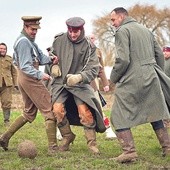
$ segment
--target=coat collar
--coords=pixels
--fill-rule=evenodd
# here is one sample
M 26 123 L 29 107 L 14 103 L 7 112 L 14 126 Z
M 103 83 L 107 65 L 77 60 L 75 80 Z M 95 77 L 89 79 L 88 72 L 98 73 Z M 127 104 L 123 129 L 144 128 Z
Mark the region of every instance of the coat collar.
M 118 31 L 122 26 L 132 22 L 137 22 L 135 19 L 129 16 L 127 16 L 123 21 L 120 26 L 115 30 Z

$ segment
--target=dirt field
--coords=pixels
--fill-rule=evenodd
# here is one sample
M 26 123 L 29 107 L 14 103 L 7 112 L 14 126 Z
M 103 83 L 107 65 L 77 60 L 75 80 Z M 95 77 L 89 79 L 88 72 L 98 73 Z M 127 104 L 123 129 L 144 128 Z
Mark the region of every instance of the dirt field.
M 15 92 L 14 91 L 13 96 L 12 109 L 14 110 L 18 110 L 19 111 L 23 109 L 23 101 L 20 93 L 19 92 Z

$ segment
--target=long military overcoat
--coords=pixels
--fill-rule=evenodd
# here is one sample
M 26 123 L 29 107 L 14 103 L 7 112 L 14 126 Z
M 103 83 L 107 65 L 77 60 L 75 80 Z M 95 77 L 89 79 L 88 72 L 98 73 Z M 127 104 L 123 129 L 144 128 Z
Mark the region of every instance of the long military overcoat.
M 66 103 L 65 105 L 66 109 L 67 116 L 69 120 L 70 124 L 79 125 L 81 126 L 79 116 L 78 118 L 77 108 L 74 101 L 72 97 L 73 95 L 77 97 L 86 103 L 89 107 L 96 121 L 96 131 L 99 132 L 104 132 L 106 129 L 104 125 L 102 114 L 102 111 L 99 103 L 95 97 L 92 87 L 90 86 L 90 82 L 96 77 L 97 77 L 99 69 L 99 63 L 98 58 L 95 53 L 95 47 L 90 46 L 90 45 L 87 39 L 85 38 L 76 43 L 72 43 L 69 39 L 67 35 L 67 33 L 65 33 L 58 36 L 57 36 L 52 45 L 53 53 L 58 56 L 59 60 L 59 66 L 61 70 L 61 74 L 63 74 L 59 77 L 54 77 L 54 78 L 51 84 L 52 90 L 51 89 L 52 95 L 52 103 L 57 102 L 58 96 L 62 93 L 63 89 L 65 89 L 70 93 L 70 97 Z M 83 78 L 83 82 L 78 84 L 73 87 L 71 87 L 67 86 L 66 82 L 67 80 L 66 76 L 71 73 L 72 74 L 81 74 Z
M 129 128 L 144 123 L 157 121 L 163 119 L 169 118 L 168 108 L 165 102 L 165 98 L 163 92 L 161 88 L 160 81 L 158 76 L 157 71 L 164 72 L 160 69 L 164 67 L 164 57 L 161 49 L 155 40 L 151 32 L 143 26 L 139 24 L 131 17 L 127 17 L 122 24 L 117 30 L 115 35 L 116 55 L 116 61 L 114 66 L 111 72 L 110 78 L 113 83 L 116 83 L 115 94 L 115 101 L 114 99 L 111 115 L 111 121 L 116 129 Z

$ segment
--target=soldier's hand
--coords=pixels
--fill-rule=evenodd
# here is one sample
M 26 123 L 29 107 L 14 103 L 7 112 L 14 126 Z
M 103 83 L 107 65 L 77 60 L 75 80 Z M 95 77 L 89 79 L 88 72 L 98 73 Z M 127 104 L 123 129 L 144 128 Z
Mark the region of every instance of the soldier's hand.
M 83 79 L 81 74 L 69 74 L 65 77 L 67 77 L 67 85 L 69 86 L 73 86 L 82 81 Z
M 45 73 L 43 73 L 42 80 L 50 80 L 51 78 L 51 76 Z
M 55 55 L 50 51 L 49 52 L 49 56 L 50 56 L 53 63 L 54 64 L 58 64 L 59 61 L 57 56 Z
M 104 92 L 108 92 L 110 89 L 109 85 L 103 87 Z
M 52 62 L 54 63 L 52 64 L 58 64 L 59 61 L 57 56 L 53 56 Z

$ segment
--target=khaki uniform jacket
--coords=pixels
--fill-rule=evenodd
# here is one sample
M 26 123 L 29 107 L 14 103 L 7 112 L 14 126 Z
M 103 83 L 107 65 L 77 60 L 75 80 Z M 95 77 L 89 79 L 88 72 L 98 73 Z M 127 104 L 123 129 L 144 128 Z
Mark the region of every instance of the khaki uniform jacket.
M 164 72 L 160 69 L 164 67 L 164 57 L 161 49 L 157 43 L 152 33 L 147 29 L 143 26 L 139 24 L 131 17 L 127 17 L 122 24 L 115 34 L 116 58 L 115 64 L 111 72 L 110 79 L 114 83 L 116 83 L 115 92 L 115 99 L 112 107 L 111 116 L 111 121 L 115 127 L 115 129 L 129 128 L 143 123 L 152 122 L 160 120 L 169 118 L 169 114 L 164 95 L 162 89 L 160 85 L 160 81 L 158 76 L 157 71 Z
M 4 86 L 3 85 L 3 79 L 4 79 L 6 86 L 17 86 L 17 71 L 13 63 L 12 57 L 11 57 L 7 55 L 4 57 L 0 57 L 0 87 Z
M 100 79 L 103 87 L 108 86 L 109 84 L 109 82 L 106 76 L 104 68 L 104 63 L 101 51 L 98 47 L 96 50 L 96 53 L 99 59 L 100 67 L 98 77 L 89 84 L 93 87 L 94 91 L 100 90 L 99 89 L 99 80 L 97 79 Z

